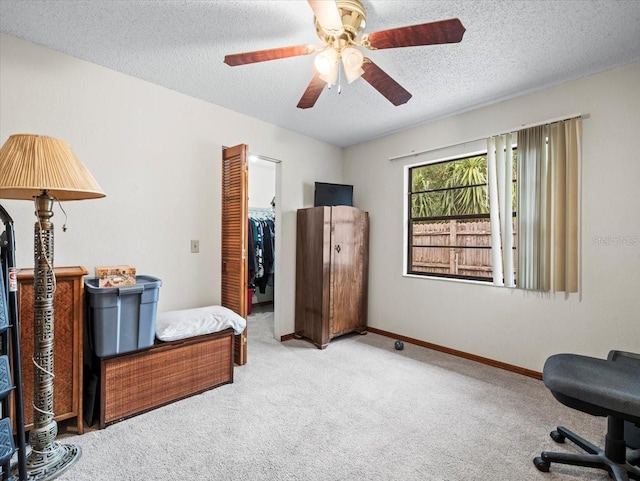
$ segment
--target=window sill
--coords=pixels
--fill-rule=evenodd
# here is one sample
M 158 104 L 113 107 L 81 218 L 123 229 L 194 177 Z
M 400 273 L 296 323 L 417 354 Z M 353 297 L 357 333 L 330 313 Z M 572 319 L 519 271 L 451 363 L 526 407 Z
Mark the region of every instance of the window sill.
M 505 287 L 503 286 L 494 286 L 492 281 L 483 281 L 467 279 L 461 279 L 444 277 L 434 276 L 426 276 L 413 274 L 403 273 L 403 277 L 408 278 L 441 281 L 459 283 L 480 285 L 484 286 L 495 287 Z

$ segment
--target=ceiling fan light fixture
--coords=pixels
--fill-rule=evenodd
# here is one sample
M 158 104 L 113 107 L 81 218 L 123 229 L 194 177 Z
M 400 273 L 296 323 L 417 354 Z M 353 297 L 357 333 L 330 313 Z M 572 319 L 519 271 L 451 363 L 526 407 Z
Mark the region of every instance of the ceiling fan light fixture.
M 329 74 L 323 75 L 319 75 L 320 79 L 327 83 L 330 86 L 334 85 L 337 83 L 339 74 L 339 62 L 336 61 L 334 64 L 332 69 Z
M 364 73 L 364 71 L 362 68 L 358 68 L 353 70 L 349 70 L 345 68 L 345 76 L 348 83 L 350 84 L 354 81 L 361 77 Z
M 361 51 L 353 47 L 349 47 L 342 50 L 341 55 L 343 66 L 344 66 L 345 76 L 348 82 L 351 83 L 362 75 L 365 72 L 362 68 L 364 57 Z
M 327 48 L 319 53 L 314 60 L 314 64 L 317 71 L 320 75 L 326 76 L 330 75 L 336 66 L 338 57 L 338 53 L 335 49 L 331 48 Z

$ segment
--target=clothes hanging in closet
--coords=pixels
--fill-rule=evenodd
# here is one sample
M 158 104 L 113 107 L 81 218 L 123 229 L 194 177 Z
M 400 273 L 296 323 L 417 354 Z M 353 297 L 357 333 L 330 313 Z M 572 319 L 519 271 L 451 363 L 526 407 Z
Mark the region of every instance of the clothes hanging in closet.
M 266 285 L 273 286 L 273 282 L 275 262 L 274 248 L 275 246 L 275 224 L 273 219 L 269 219 L 253 217 L 249 217 L 248 234 L 248 266 L 250 283 L 258 287 L 260 293 L 266 293 Z

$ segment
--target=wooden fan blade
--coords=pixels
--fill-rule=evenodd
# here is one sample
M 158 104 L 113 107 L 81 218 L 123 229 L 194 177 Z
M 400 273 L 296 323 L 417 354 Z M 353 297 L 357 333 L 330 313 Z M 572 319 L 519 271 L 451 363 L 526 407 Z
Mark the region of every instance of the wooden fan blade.
M 293 46 L 269 49 L 236 54 L 226 55 L 223 62 L 230 66 L 235 66 L 285 58 L 306 55 L 313 53 L 316 49 L 311 45 L 300 45 L 296 46 Z
M 458 18 L 439 21 L 374 32 L 367 36 L 370 48 L 379 49 L 452 43 L 457 43 L 461 41 L 466 30 Z
M 379 67 L 366 57 L 362 67 L 364 71 L 362 78 L 377 90 L 393 104 L 397 106 L 405 103 L 413 96 L 399 84 Z
M 342 20 L 340 13 L 335 0 L 307 0 L 318 22 L 326 33 L 333 36 L 341 35 L 344 32 Z
M 297 106 L 298 108 L 305 109 L 313 107 L 323 90 L 326 84 L 326 82 L 320 79 L 320 74 L 316 73 L 306 89 Z

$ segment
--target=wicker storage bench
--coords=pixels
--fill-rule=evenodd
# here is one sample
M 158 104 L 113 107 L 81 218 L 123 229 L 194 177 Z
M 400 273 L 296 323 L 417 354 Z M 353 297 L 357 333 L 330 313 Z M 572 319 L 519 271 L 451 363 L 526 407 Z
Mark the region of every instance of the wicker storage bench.
M 99 425 L 100 429 L 124 419 L 225 384 L 233 382 L 234 352 L 234 329 L 227 329 L 220 332 L 169 342 L 157 342 L 148 350 L 100 359 L 100 406 Z

